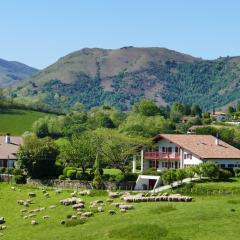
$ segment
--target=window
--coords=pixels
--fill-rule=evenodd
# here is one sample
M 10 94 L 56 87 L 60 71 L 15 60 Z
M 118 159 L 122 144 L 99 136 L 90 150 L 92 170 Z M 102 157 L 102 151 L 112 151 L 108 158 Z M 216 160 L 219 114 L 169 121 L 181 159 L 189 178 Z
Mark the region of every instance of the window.
M 150 160 L 149 163 L 149 168 L 154 168 L 154 169 L 159 167 L 159 163 L 157 160 L 155 163 L 155 160 Z
M 168 147 L 168 153 L 171 153 L 172 151 L 172 147 Z
M 228 168 L 233 168 L 234 166 L 234 164 L 228 164 Z
M 220 168 L 225 168 L 225 164 L 220 164 Z
M 178 147 L 175 147 L 175 151 L 177 154 L 179 150 Z
M 184 159 L 192 159 L 192 154 L 186 153 L 184 155 Z
M 166 152 L 166 148 L 164 147 L 162 147 L 162 152 Z

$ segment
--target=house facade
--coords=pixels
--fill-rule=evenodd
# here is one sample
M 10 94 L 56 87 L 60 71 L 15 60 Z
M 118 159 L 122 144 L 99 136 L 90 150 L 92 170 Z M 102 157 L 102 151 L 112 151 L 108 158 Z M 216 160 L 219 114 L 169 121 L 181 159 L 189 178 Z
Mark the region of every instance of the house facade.
M 196 165 L 210 161 L 213 162 L 220 167 L 226 169 L 231 169 L 234 167 L 240 167 L 240 150 L 210 135 L 179 134 L 158 134 L 153 140 L 155 143 L 155 147 L 152 149 L 142 149 L 141 154 L 141 171 L 149 169 L 155 169 L 161 171 L 171 168 L 184 168 Z
M 9 135 L 5 136 L 0 136 L 0 168 L 4 167 L 6 168 L 10 167 L 10 168 L 14 166 L 14 164 L 17 159 L 17 152 L 20 146 L 23 142 L 23 139 L 20 137 L 12 136 Z

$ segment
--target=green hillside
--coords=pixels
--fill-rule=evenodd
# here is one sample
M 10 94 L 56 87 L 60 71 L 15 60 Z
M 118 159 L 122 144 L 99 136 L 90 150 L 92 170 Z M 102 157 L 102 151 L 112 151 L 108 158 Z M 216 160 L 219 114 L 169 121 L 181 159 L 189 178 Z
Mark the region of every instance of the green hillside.
M 240 57 L 227 57 L 209 61 L 197 58 L 184 54 L 163 48 L 143 48 L 126 47 L 114 50 L 108 49 L 84 49 L 72 53 L 60 59 L 55 63 L 43 70 L 25 80 L 20 82 L 18 86 L 11 91 L 11 95 L 17 102 L 33 99 L 35 103 L 46 104 L 57 109 L 65 110 L 72 106 L 77 101 L 81 102 L 88 108 L 101 105 L 105 103 L 111 104 L 124 110 L 129 110 L 132 105 L 141 98 L 146 98 L 151 99 L 160 104 L 167 104 L 177 101 L 190 104 L 196 103 L 205 109 L 210 109 L 213 107 L 220 107 L 237 101 L 240 97 Z
M 0 113 L 0 135 L 6 135 L 4 134 L 9 133 L 12 135 L 20 135 L 27 131 L 31 130 L 31 129 L 33 122 L 40 118 L 45 116 L 49 114 L 41 112 L 32 111 L 28 110 L 14 109 L 8 109 L 6 110 L 1 110 Z

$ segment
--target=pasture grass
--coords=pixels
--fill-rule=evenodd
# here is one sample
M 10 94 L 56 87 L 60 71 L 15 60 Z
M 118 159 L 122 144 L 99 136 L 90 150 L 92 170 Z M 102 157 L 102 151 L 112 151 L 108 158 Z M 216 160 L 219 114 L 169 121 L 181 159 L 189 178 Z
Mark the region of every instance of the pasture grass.
M 43 240 L 47 239 L 56 240 L 80 240 L 84 239 L 93 240 L 136 240 L 134 239 L 143 240 L 210 240 L 214 239 L 221 240 L 234 240 L 239 239 L 240 233 L 240 205 L 239 203 L 240 195 L 194 196 L 193 202 L 162 202 L 134 203 L 134 209 L 121 214 L 117 208 L 106 202 L 105 212 L 101 213 L 94 212 L 94 216 L 89 218 L 83 225 L 81 221 L 71 221 L 66 217 L 72 214 L 76 215 L 71 206 L 64 206 L 60 205 L 59 200 L 70 196 L 70 190 L 64 190 L 58 195 L 54 190 L 48 189 L 50 197 L 46 198 L 43 194 L 41 189 L 25 186 L 16 186 L 17 190 L 13 191 L 9 185 L 4 183 L 0 183 L 0 216 L 5 217 L 7 229 L 0 231 L 3 235 L 0 239 L 9 240 Z M 25 214 L 20 212 L 24 207 L 15 203 L 19 199 L 28 199 L 28 192 L 34 192 L 38 195 L 33 199 L 33 204 L 29 205 L 29 209 L 34 209 L 42 207 L 46 208 L 44 211 L 37 213 L 36 220 L 39 224 L 34 226 L 30 223 L 32 219 L 22 219 Z M 85 196 L 81 197 L 86 203 L 86 210 L 89 211 L 89 202 L 98 199 L 105 200 L 108 198 L 106 192 L 94 190 L 91 196 Z M 61 220 L 70 221 L 70 228 L 60 224 Z M 109 215 L 107 211 L 114 208 L 116 215 Z M 50 219 L 43 219 L 43 215 L 48 215 Z M 114 202 L 121 202 L 121 199 L 115 199 Z M 49 208 L 54 204 L 57 208 Z
M 16 135 L 18 136 L 22 134 L 26 131 L 30 131 L 33 123 L 35 121 L 42 117 L 49 115 L 49 114 L 41 112 L 33 111 L 29 110 L 13 109 L 9 109 L 5 110 L 1 110 L 0 113 L 0 135 L 6 135 L 4 134 L 9 133 L 12 135 Z

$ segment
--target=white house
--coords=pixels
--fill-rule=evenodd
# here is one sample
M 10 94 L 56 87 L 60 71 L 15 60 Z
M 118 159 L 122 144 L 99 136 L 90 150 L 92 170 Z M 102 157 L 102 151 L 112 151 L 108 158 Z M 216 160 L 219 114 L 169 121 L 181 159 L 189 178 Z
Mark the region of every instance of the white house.
M 153 140 L 156 144 L 156 149 L 143 149 L 141 152 L 141 171 L 149 169 L 155 169 L 159 171 L 171 168 L 183 168 L 203 163 L 210 161 L 218 165 L 219 167 L 227 169 L 231 169 L 234 167 L 240 167 L 240 150 L 210 135 L 179 134 L 158 134 Z

